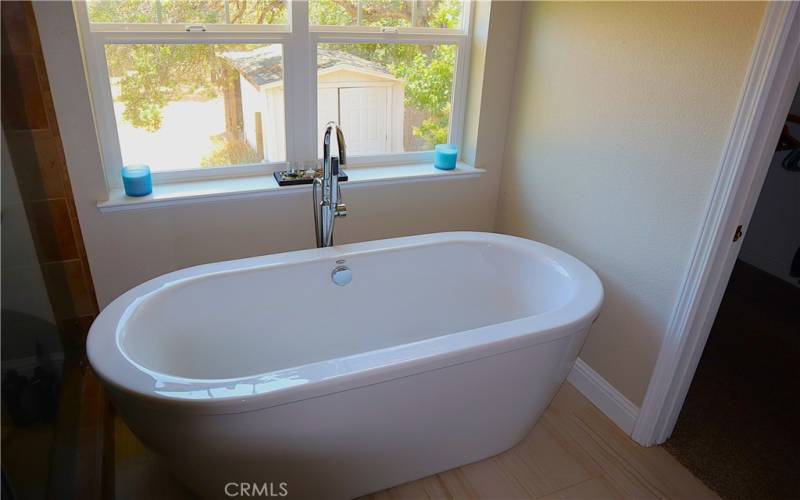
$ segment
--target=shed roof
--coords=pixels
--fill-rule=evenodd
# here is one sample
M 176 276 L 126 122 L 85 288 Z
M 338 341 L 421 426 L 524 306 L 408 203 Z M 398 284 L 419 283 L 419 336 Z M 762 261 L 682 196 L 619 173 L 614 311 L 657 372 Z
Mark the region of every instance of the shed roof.
M 225 52 L 219 56 L 228 61 L 249 81 L 255 86 L 260 87 L 281 81 L 283 77 L 283 66 L 282 47 L 278 44 L 272 44 L 261 48 L 244 52 Z M 361 70 L 367 73 L 391 79 L 396 79 L 383 65 L 340 50 L 318 48 L 317 52 L 318 70 L 330 69 L 339 66 L 345 66 L 356 71 Z

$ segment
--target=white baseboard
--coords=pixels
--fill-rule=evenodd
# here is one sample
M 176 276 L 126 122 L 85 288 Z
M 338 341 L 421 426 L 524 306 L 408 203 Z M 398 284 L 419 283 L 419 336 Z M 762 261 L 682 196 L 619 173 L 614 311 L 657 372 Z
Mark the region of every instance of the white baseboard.
M 628 435 L 632 433 L 640 409 L 627 399 L 606 380 L 579 358 L 566 379 L 581 392 L 585 397 Z

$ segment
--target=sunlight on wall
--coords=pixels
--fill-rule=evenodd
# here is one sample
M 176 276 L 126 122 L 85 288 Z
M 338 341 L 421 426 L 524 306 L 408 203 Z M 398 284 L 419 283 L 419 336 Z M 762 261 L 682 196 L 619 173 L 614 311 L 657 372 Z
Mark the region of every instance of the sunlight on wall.
M 580 356 L 635 404 L 641 404 L 684 275 L 736 107 L 764 9 L 762 3 L 545 3 L 525 4 L 504 171 L 499 196 L 497 230 L 551 243 L 585 261 L 599 274 L 607 291 L 604 308 Z

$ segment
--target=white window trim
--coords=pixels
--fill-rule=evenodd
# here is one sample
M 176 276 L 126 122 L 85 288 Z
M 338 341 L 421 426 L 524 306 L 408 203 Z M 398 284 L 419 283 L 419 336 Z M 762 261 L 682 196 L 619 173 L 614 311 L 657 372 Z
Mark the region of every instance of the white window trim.
M 104 46 L 109 43 L 280 43 L 283 47 L 285 121 L 286 139 L 286 162 L 272 162 L 216 168 L 205 168 L 153 173 L 154 184 L 270 174 L 285 167 L 287 162 L 313 162 L 318 160 L 317 147 L 321 131 L 317 131 L 317 85 L 316 46 L 321 43 L 382 43 L 451 44 L 457 46 L 457 53 L 450 123 L 449 142 L 462 147 L 472 31 L 472 6 L 470 0 L 464 2 L 461 25 L 464 29 L 400 28 L 390 34 L 378 28 L 357 26 L 308 26 L 308 2 L 288 0 L 289 26 L 263 25 L 205 25 L 206 31 L 185 31 L 190 24 L 90 24 L 85 1 L 73 2 L 87 68 L 94 115 L 103 162 L 105 179 L 109 191 L 120 188 L 122 160 Z M 433 161 L 433 150 L 379 155 L 348 155 L 349 167 L 373 167 Z

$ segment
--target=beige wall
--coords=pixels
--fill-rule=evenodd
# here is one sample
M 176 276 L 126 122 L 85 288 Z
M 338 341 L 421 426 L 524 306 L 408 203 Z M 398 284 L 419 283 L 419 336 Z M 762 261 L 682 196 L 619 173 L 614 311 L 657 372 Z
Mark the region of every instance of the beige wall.
M 129 288 L 166 272 L 202 263 L 314 247 L 314 237 L 310 189 L 306 192 L 102 214 L 95 205 L 107 195 L 75 25 L 64 20 L 73 18 L 70 2 L 35 2 L 35 9 L 78 213 L 99 302 L 102 307 Z M 520 6 L 514 3 L 491 6 L 491 15 L 498 21 L 490 31 L 486 22 L 479 23 L 484 32 L 477 36 L 473 52 L 490 59 L 494 77 L 475 84 L 486 92 L 470 92 L 467 114 L 474 119 L 488 106 L 493 109 L 481 115 L 481 129 L 469 147 L 476 166 L 487 169 L 486 173 L 477 178 L 439 180 L 424 182 L 390 183 L 341 187 L 351 215 L 337 222 L 336 241 L 341 243 L 450 230 L 493 230 L 497 194 L 512 80 L 507 77 L 513 70 Z M 490 15 L 489 9 L 482 6 L 483 15 Z
M 641 403 L 683 279 L 738 100 L 765 4 L 743 3 L 527 3 L 523 10 L 517 65 L 496 226 L 499 231 L 536 239 L 563 249 L 588 263 L 600 276 L 606 288 L 605 306 L 580 356 L 636 405 Z

